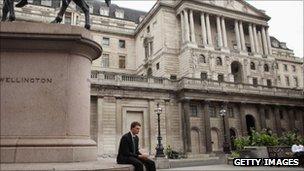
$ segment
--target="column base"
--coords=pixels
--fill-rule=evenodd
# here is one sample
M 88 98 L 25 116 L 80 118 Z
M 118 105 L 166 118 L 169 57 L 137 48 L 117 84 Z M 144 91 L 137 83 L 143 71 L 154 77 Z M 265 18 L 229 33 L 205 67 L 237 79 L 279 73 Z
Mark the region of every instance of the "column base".
M 89 138 L 85 139 L 73 139 L 68 138 L 64 139 L 1 139 L 1 163 L 57 163 L 76 162 L 93 161 L 97 159 L 97 147 L 95 142 Z
M 182 49 L 186 47 L 191 48 L 198 48 L 198 45 L 192 42 L 188 42 L 184 44 L 182 48 Z
M 215 50 L 214 46 L 210 45 L 206 45 L 203 47 L 207 50 Z
M 244 55 L 248 56 L 248 52 L 244 51 L 242 51 L 238 52 L 242 55 Z
M 260 58 L 263 56 L 260 54 L 255 54 L 252 56 Z
M 230 49 L 227 47 L 221 47 L 221 51 L 223 52 L 230 53 Z

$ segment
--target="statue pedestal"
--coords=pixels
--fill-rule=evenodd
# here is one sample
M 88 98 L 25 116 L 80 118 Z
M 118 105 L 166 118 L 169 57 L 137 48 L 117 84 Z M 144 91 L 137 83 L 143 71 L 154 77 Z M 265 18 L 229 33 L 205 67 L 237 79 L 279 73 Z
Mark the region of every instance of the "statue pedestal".
M 63 162 L 74 162 L 96 160 L 97 147 L 95 142 L 90 138 L 90 81 L 91 61 L 101 56 L 102 49 L 100 45 L 93 41 L 89 31 L 82 28 L 68 25 L 34 23 L 24 22 L 18 22 L 6 23 L 1 23 L 0 36 L 0 83 L 1 111 L 0 115 L 1 125 L 1 142 L 0 146 L 1 156 L 1 163 L 29 163 L 50 162 L 54 163 Z

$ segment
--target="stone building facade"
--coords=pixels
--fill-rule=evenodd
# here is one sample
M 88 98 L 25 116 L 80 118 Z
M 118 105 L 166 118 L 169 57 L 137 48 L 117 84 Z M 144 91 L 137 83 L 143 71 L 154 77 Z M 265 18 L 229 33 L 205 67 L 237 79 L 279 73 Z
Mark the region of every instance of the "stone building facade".
M 268 22 L 270 18 L 264 11 L 257 9 L 244 1 L 229 0 L 225 1 L 174 0 L 170 1 L 157 1 L 153 8 L 147 13 L 120 7 L 114 4 L 109 8 L 99 1 L 90 1 L 92 32 L 94 39 L 102 45 L 104 52 L 102 56 L 93 62 L 91 81 L 91 134 L 98 146 L 98 155 L 116 155 L 121 135 L 129 130 L 129 124 L 135 120 L 142 122 L 142 130 L 140 134 L 141 147 L 152 154 L 155 153 L 157 130 L 157 117 L 154 111 L 158 103 L 162 109 L 161 120 L 161 130 L 164 146 L 171 146 L 174 150 L 181 151 L 193 156 L 208 153 L 222 151 L 222 147 L 225 130 L 230 143 L 231 138 L 247 135 L 251 127 L 259 130 L 266 128 L 280 135 L 285 131 L 298 130 L 300 135 L 304 135 L 303 59 L 294 56 L 293 52 L 286 44 L 269 35 L 268 30 Z M 60 5 L 60 1 L 54 0 L 29 0 L 31 4 L 21 9 L 16 9 L 16 16 L 19 20 L 35 22 L 49 22 L 55 17 Z M 84 15 L 72 4 L 68 9 L 64 18 L 64 24 L 84 26 Z M 225 124 L 224 130 L 222 118 L 219 114 L 222 109 L 226 109 Z

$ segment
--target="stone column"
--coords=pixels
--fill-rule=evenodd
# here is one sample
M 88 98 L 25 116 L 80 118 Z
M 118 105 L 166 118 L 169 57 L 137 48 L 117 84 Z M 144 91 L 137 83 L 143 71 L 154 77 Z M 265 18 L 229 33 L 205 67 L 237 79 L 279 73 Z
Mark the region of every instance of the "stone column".
M 224 119 L 225 121 L 225 125 L 226 135 L 227 141 L 230 145 L 231 148 L 230 130 L 229 117 L 227 110 L 228 111 L 228 102 L 223 102 L 223 109 L 225 109 L 226 111 L 226 115 Z M 223 134 L 225 137 L 224 127 L 223 125 Z M 226 139 L 223 139 L 223 143 L 224 141 Z
M 281 123 L 279 110 L 279 106 L 274 106 L 273 108 L 274 122 L 275 132 L 279 135 L 281 135 Z
M 211 135 L 210 120 L 210 116 L 209 111 L 210 101 L 205 101 L 203 105 L 204 106 L 203 119 L 203 123 L 205 131 L 205 136 L 203 141 L 205 141 L 206 147 L 206 153 L 211 153 L 212 151 Z
M 253 31 L 254 39 L 255 49 L 256 53 L 260 53 L 259 48 L 259 46 L 257 34 L 256 26 L 254 23 L 253 27 Z
M 155 113 L 155 110 L 157 102 L 152 99 L 149 99 L 148 102 L 148 107 L 149 119 L 148 117 L 149 122 L 146 126 L 150 128 L 149 133 L 150 137 L 149 142 L 150 142 L 148 147 L 149 151 L 153 153 L 155 152 L 156 142 L 155 140 L 157 139 L 157 124 L 154 123 L 157 122 L 157 117 Z
M 298 118 L 299 116 L 299 121 L 302 123 L 304 123 L 304 117 L 303 112 L 304 114 L 304 108 L 298 110 L 296 110 Z M 304 135 L 304 125 L 302 124 L 298 125 L 301 126 L 299 128 L 300 132 L 302 135 L 303 137 Z
M 239 21 L 235 20 L 235 33 L 236 37 L 237 45 L 238 50 L 241 51 L 241 44 L 240 35 L 238 22 Z
M 295 127 L 295 121 L 294 112 L 295 112 L 292 107 L 289 107 L 288 110 L 288 117 L 289 121 L 288 119 L 289 127 L 289 131 L 293 131 Z
M 249 33 L 250 41 L 251 49 L 252 53 L 255 53 L 256 52 L 255 48 L 254 39 L 253 33 L 252 24 L 249 24 Z
M 209 14 L 206 14 L 206 21 L 207 29 L 208 45 L 213 46 L 212 40 L 211 29 L 210 23 Z
M 172 138 L 171 123 L 171 104 L 170 100 L 165 100 L 165 119 L 166 127 L 165 125 L 166 133 L 166 143 L 167 145 L 172 144 Z
M 183 101 L 182 110 L 183 110 L 182 115 L 182 126 L 183 132 L 184 148 L 184 153 L 191 152 L 191 140 L 190 123 L 190 102 L 189 100 L 185 100 Z
M 97 148 L 98 146 L 97 150 L 97 154 L 102 156 L 103 152 L 102 148 L 99 147 L 102 147 L 103 137 L 103 128 L 102 119 L 103 113 L 102 115 L 103 111 L 103 98 L 99 97 L 98 96 L 97 103 Z
M 196 43 L 195 36 L 194 20 L 193 15 L 193 10 L 190 10 L 190 24 L 191 38 L 191 42 L 195 44 Z
M 189 25 L 188 13 L 187 10 L 184 10 L 184 17 L 185 21 L 184 19 L 185 24 L 184 22 L 185 26 L 185 39 L 186 43 L 190 41 Z
M 246 115 L 245 105 L 247 104 L 243 103 L 240 103 L 239 106 L 240 117 L 241 121 L 240 119 L 241 124 L 242 136 L 246 136 L 248 134 L 247 130 L 246 119 L 245 115 Z
M 266 129 L 266 122 L 265 111 L 265 107 L 263 105 L 259 105 L 257 106 L 258 108 L 260 121 L 261 125 L 260 123 L 261 127 L 261 129 L 262 131 L 265 127 Z
M 244 34 L 243 26 L 242 21 L 239 21 L 240 34 L 241 42 L 241 46 L 243 51 L 246 51 L 245 41 Z
M 267 42 L 265 28 L 266 27 L 262 26 L 262 41 L 263 45 L 264 55 L 268 55 L 268 51 Z
M 185 41 L 185 31 L 184 20 L 184 16 L 183 12 L 180 13 L 181 21 L 181 33 L 182 43 L 186 42 Z
M 268 50 L 268 54 L 271 55 L 272 55 L 272 49 L 271 45 L 270 38 L 268 30 L 268 28 L 266 28 L 266 35 Z
M 223 38 L 223 46 L 227 48 L 228 47 L 227 36 L 226 29 L 225 18 L 223 17 L 222 16 L 221 21 L 222 30 L 223 36 L 222 34 Z
M 217 38 L 218 42 L 218 47 L 222 48 L 221 47 L 223 46 L 222 37 L 221 25 L 220 18 L 219 16 L 216 16 L 217 30 L 217 36 L 218 34 Z
M 258 41 L 259 47 L 259 51 L 262 55 L 264 53 L 263 50 L 262 45 L 263 47 L 262 40 L 262 36 L 260 31 L 258 31 Z
M 205 14 L 203 13 L 201 13 L 201 22 L 202 36 L 203 45 L 206 46 L 207 44 L 207 36 L 206 27 L 205 18 Z

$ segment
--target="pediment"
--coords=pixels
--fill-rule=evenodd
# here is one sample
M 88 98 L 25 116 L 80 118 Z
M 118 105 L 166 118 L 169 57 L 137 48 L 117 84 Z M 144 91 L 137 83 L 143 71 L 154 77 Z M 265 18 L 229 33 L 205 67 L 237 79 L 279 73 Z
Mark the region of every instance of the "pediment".
M 246 2 L 247 1 L 241 0 L 198 0 L 196 1 L 200 1 L 200 2 L 216 6 L 228 9 L 234 11 L 240 12 L 251 15 L 259 17 L 267 18 L 271 18 L 268 16 L 263 12 Z

